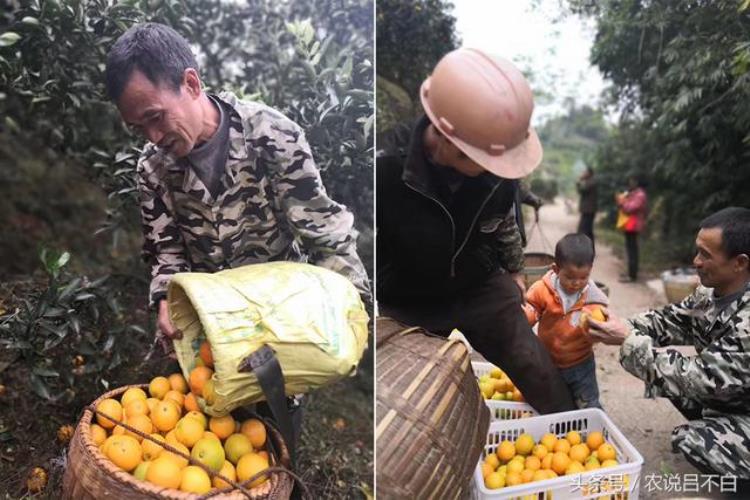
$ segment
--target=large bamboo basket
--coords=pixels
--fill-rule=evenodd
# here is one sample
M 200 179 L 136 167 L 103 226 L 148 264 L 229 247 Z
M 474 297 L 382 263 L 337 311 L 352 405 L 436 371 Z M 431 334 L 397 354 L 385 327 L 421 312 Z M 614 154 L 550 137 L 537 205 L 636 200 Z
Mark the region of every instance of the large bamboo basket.
M 421 328 L 410 328 L 389 318 L 378 318 L 377 323 L 377 379 L 376 394 L 377 498 L 382 499 L 445 499 L 466 498 L 469 492 L 473 470 L 482 453 L 490 418 L 489 412 L 479 391 L 466 347 L 459 340 L 449 340 L 429 334 Z
M 685 298 L 693 293 L 700 283 L 696 270 L 688 268 L 682 268 L 663 272 L 661 277 L 668 303 L 679 303 Z
M 114 499 L 119 500 L 152 498 L 174 500 L 198 500 L 201 496 L 161 487 L 136 479 L 130 474 L 121 470 L 105 457 L 91 438 L 90 428 L 93 412 L 86 408 L 71 440 L 63 482 L 63 499 L 86 500 Z M 287 474 L 277 472 L 270 475 L 270 479 L 263 484 L 248 490 L 253 500 L 290 498 L 293 486 L 293 479 Z M 279 432 L 271 426 L 267 426 L 268 437 L 277 453 L 277 463 L 289 468 L 290 463 L 288 451 Z M 91 404 L 95 407 L 101 400 L 108 398 L 119 398 L 124 391 L 132 387 L 139 387 L 146 390 L 147 385 L 130 385 L 107 392 Z M 235 490 L 233 492 L 211 496 L 210 499 L 231 500 L 248 499 L 243 493 Z
M 525 283 L 527 289 L 535 282 L 541 279 L 549 270 L 551 265 L 554 261 L 554 256 L 550 254 L 542 252 L 526 252 L 524 255 L 524 268 L 522 272 L 524 277 Z

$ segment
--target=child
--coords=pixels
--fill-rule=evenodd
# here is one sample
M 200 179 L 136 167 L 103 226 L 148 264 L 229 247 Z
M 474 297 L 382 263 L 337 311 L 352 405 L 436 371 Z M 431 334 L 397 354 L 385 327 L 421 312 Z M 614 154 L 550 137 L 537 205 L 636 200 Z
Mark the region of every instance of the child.
M 601 408 L 595 370 L 595 363 L 592 342 L 580 324 L 582 314 L 608 305 L 608 299 L 590 278 L 594 257 L 593 243 L 585 234 L 567 234 L 556 244 L 555 259 L 550 271 L 530 287 L 527 293 L 527 303 L 524 307 L 528 320 L 532 326 L 538 322 L 538 336 L 549 351 L 553 360 L 559 368 L 579 408 L 596 407 Z

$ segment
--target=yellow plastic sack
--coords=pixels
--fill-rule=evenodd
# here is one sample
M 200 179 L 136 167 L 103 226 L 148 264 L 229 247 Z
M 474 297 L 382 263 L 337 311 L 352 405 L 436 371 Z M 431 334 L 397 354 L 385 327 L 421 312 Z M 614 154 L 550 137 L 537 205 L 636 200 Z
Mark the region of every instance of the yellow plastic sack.
M 287 262 L 271 262 L 211 273 L 178 273 L 172 278 L 168 291 L 168 300 L 172 322 L 183 334 L 182 339 L 174 341 L 175 349 L 183 374 L 187 379 L 195 365 L 200 345 L 205 339 L 210 343 L 214 360 L 214 385 L 215 401 L 210 407 L 202 397 L 197 399 L 206 413 L 216 416 L 224 415 L 235 408 L 266 399 L 254 373 L 238 373 L 238 366 L 246 356 L 267 344 L 274 350 L 284 375 L 286 395 L 306 393 L 327 383 L 353 374 L 366 346 L 368 317 L 356 288 L 344 277 L 332 271 L 311 265 Z
M 620 209 L 618 213 L 616 224 L 616 229 L 624 232 L 631 216 L 626 213 Z

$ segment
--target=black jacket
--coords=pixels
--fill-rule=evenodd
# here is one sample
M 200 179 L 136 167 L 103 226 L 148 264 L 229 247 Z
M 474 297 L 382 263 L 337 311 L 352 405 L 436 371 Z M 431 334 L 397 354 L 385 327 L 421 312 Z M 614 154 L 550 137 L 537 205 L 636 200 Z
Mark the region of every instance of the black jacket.
M 473 178 L 465 177 L 459 189 L 447 200 L 441 195 L 442 187 L 434 169 L 441 168 L 430 163 L 425 159 L 422 135 L 429 122 L 425 116 L 415 127 L 407 155 L 378 157 L 376 164 L 376 240 L 377 298 L 384 303 L 412 303 L 439 297 L 446 298 L 481 283 L 501 268 L 509 272 L 519 272 L 524 264 L 520 236 L 512 208 L 515 201 L 517 182 L 498 178 L 488 173 Z

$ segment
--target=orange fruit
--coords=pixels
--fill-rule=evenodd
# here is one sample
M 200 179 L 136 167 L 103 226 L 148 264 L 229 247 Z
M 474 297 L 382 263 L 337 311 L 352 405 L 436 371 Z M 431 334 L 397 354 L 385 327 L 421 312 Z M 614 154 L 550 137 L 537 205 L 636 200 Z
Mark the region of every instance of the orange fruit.
M 509 471 L 506 475 L 506 486 L 514 486 L 522 483 L 521 473 L 519 472 L 511 472 Z
M 203 438 L 196 442 L 191 451 L 191 457 L 207 466 L 215 471 L 219 471 L 225 461 L 225 452 L 220 441 L 209 438 Z
M 204 341 L 201 345 L 199 350 L 199 354 L 201 359 L 205 364 L 209 368 L 213 368 L 214 362 L 211 347 L 208 341 Z
M 180 486 L 179 488 L 181 491 L 200 494 L 210 491 L 211 487 L 211 481 L 209 475 L 200 467 L 191 465 L 186 467 L 181 471 Z
M 181 444 L 177 438 L 176 437 L 176 433 L 175 429 L 172 429 L 164 436 L 167 443 L 174 444 Z
M 190 412 L 195 411 L 200 411 L 200 406 L 199 406 L 195 395 L 191 392 L 186 395 L 184 401 L 184 406 L 186 410 Z
M 146 400 L 146 403 L 149 410 L 149 413 L 152 412 L 155 406 L 160 400 L 156 398 L 152 397 Z
M 553 456 L 553 453 L 549 453 L 542 459 L 541 464 L 541 468 L 547 470 L 551 469 L 551 465 Z
M 523 433 L 517 438 L 515 442 L 515 446 L 516 454 L 525 456 L 531 453 L 534 446 L 534 440 L 532 436 L 527 433 Z
M 97 411 L 101 412 L 115 420 L 121 421 L 123 417 L 123 412 L 122 405 L 117 401 L 111 398 L 107 398 L 99 402 L 96 407 Z M 116 424 L 109 419 L 97 414 L 97 423 L 105 429 L 112 429 Z
M 221 475 L 233 481 L 237 481 L 235 468 L 232 463 L 227 460 L 225 460 L 219 472 Z M 221 479 L 217 476 L 214 476 L 213 481 L 213 486 L 220 489 L 231 487 L 228 483 Z
M 170 400 L 174 402 L 178 405 L 181 411 L 184 404 L 185 396 L 184 394 L 176 390 L 169 390 L 165 395 L 163 401 L 167 401 Z
M 205 383 L 203 387 L 202 394 L 201 394 L 206 403 L 206 404 L 210 406 L 214 404 L 216 399 L 215 386 L 213 379 L 208 379 Z
M 593 432 L 589 433 L 586 439 L 586 443 L 591 451 L 596 451 L 605 441 L 602 433 L 598 431 Z
M 92 440 L 97 446 L 101 446 L 107 438 L 107 433 L 105 429 L 99 425 L 95 424 L 91 424 L 90 427 L 91 436 Z
M 260 456 L 263 457 L 270 463 L 271 462 L 270 459 L 268 452 L 264 450 L 263 450 L 255 452 Z
M 205 430 L 202 423 L 198 419 L 187 417 L 185 417 L 179 420 L 175 428 L 175 436 L 179 442 L 184 444 L 189 448 L 190 448 L 203 437 L 204 431 Z
M 261 449 L 265 444 L 267 435 L 265 426 L 260 420 L 251 418 L 243 422 L 240 429 L 240 432 L 248 437 L 254 449 Z
M 140 445 L 136 439 L 130 436 L 117 436 L 111 443 L 107 449 L 107 456 L 115 465 L 128 472 L 134 470 L 142 460 L 142 450 Z
M 160 456 L 150 464 L 146 473 L 146 480 L 153 484 L 167 488 L 178 489 L 180 485 L 181 479 L 180 468 L 175 461 L 168 457 Z
M 253 451 L 252 445 L 249 439 L 243 434 L 232 434 L 225 440 L 224 447 L 226 454 L 226 458 L 231 462 L 236 465 L 242 456 Z
M 496 453 L 501 462 L 505 463 L 515 456 L 516 452 L 514 444 L 507 440 L 503 440 L 500 444 L 497 449 Z
M 213 374 L 213 370 L 205 366 L 196 366 L 190 373 L 189 383 L 190 389 L 195 395 L 202 395 L 202 393 L 205 382 L 211 378 Z
M 208 427 L 208 421 L 206 415 L 199 411 L 189 411 L 185 415 L 186 418 L 192 418 L 198 420 L 201 424 L 205 431 Z
M 149 407 L 146 400 L 140 399 L 134 399 L 129 402 L 124 408 L 125 414 L 129 417 L 140 414 L 141 415 L 148 415 L 150 411 Z
M 516 472 L 520 473 L 524 470 L 525 466 L 524 461 L 520 460 L 511 460 L 507 465 L 507 471 L 508 473 L 512 472 Z
M 506 477 L 501 474 L 496 472 L 492 472 L 485 477 L 485 484 L 486 488 L 491 489 L 497 489 L 501 488 L 505 486 Z
M 542 444 L 536 444 L 532 450 L 532 455 L 535 456 L 541 460 L 542 459 L 546 456 L 549 452 L 546 447 Z
M 546 470 L 540 470 L 542 469 L 534 471 L 532 479 L 533 482 L 544 480 L 548 479 L 548 475 Z
M 153 431 L 153 424 L 151 420 L 148 416 L 141 414 L 135 414 L 135 415 L 128 417 L 125 423 L 130 426 L 143 433 L 147 434 L 151 434 Z M 142 437 L 130 431 L 126 431 L 125 434 L 126 435 L 134 437 L 137 441 L 141 442 L 143 439 Z
M 558 451 L 553 454 L 551 464 L 551 469 L 555 471 L 558 474 L 564 474 L 569 465 L 571 461 L 567 454 L 563 452 Z
M 188 393 L 188 385 L 186 380 L 184 376 L 180 373 L 174 373 L 169 376 L 168 380 L 170 384 L 170 390 L 175 390 L 184 394 Z
M 554 447 L 558 439 L 554 434 L 548 433 L 541 438 L 540 443 L 545 446 L 550 453 L 555 452 Z
M 141 399 L 145 402 L 148 396 L 146 394 L 142 389 L 138 388 L 128 388 L 124 393 L 121 398 L 121 403 L 124 408 L 132 401 L 136 399 Z
M 521 473 L 521 477 L 522 483 L 526 483 L 531 482 L 535 471 L 534 470 L 524 469 Z
M 522 402 L 525 400 L 524 399 L 521 392 L 516 388 L 514 388 L 512 392 L 512 400 L 516 402 Z
M 236 473 L 239 481 L 245 481 L 256 474 L 268 468 L 269 466 L 268 461 L 262 457 L 254 453 L 247 453 L 240 458 L 236 466 Z M 255 487 L 269 480 L 267 476 L 262 476 L 249 484 L 251 487 Z
M 590 454 L 588 446 L 582 443 L 580 443 L 571 447 L 569 452 L 569 456 L 572 460 L 583 464 Z
M 495 468 L 494 470 L 491 465 L 485 462 L 483 462 L 481 467 L 482 475 L 483 478 L 485 478 L 490 474 L 495 472 Z
M 166 377 L 161 376 L 157 376 L 151 380 L 148 389 L 150 395 L 154 398 L 158 399 L 162 399 L 167 392 L 172 389 L 170 382 Z
M 612 467 L 618 465 L 618 464 L 617 460 L 613 459 L 608 459 L 601 462 L 601 468 L 603 468 Z
M 235 427 L 235 419 L 230 415 L 222 417 L 212 417 L 209 421 L 209 429 L 221 439 L 225 439 L 234 433 Z M 249 435 L 244 433 L 256 448 L 260 448 L 260 446 L 256 446 L 252 441 L 252 437 Z
M 221 441 L 219 437 L 217 435 L 210 431 L 205 431 L 203 437 L 206 438 L 215 439 L 213 440 Z
M 110 436 L 105 439 L 105 440 L 100 447 L 100 451 L 101 451 L 103 455 L 107 456 L 107 451 L 112 442 L 113 441 L 119 437 L 117 436 Z
M 541 461 L 538 457 L 531 455 L 527 457 L 526 456 L 525 464 L 525 468 L 534 471 L 539 470 L 541 467 Z
M 499 460 L 496 454 L 491 454 L 486 456 L 484 463 L 485 463 L 492 467 L 492 471 L 496 470 L 499 466 L 500 465 Z
M 171 460 L 181 469 L 185 467 L 189 464 L 189 460 L 187 458 L 165 449 L 160 455 L 157 460 L 165 457 Z M 186 446 L 180 443 L 169 443 L 170 445 L 178 450 L 187 456 L 190 456 L 190 452 Z
M 569 465 L 566 469 L 565 474 L 568 475 L 574 474 L 581 473 L 586 471 L 585 467 L 579 462 L 575 461 L 571 461 Z
M 582 442 L 581 436 L 579 432 L 575 431 L 571 431 L 567 433 L 566 438 L 568 442 L 569 442 L 571 446 L 579 444 Z
M 147 471 L 151 461 L 143 461 L 137 466 L 133 472 L 133 476 L 137 479 L 144 481 L 146 476 Z
M 144 439 L 141 443 L 142 450 L 143 454 L 143 459 L 147 461 L 151 461 L 157 458 L 162 452 L 164 448 L 158 444 L 148 439 Z M 150 437 L 161 443 L 165 442 L 165 438 L 157 433 L 151 433 Z
M 554 446 L 554 452 L 562 452 L 567 454 L 570 450 L 571 446 L 569 442 L 568 442 L 566 438 L 562 438 L 557 441 Z
M 589 457 L 586 461 L 584 465 L 584 466 L 587 471 L 594 470 L 598 469 L 601 466 L 598 460 L 594 457 Z
M 616 451 L 613 446 L 605 442 L 605 443 L 600 446 L 597 450 L 597 458 L 603 463 L 608 460 L 616 459 Z
M 166 432 L 172 430 L 175 426 L 180 418 L 180 411 L 175 404 L 167 401 L 161 401 L 156 405 L 154 410 L 151 414 L 151 419 L 153 424 L 159 431 Z

